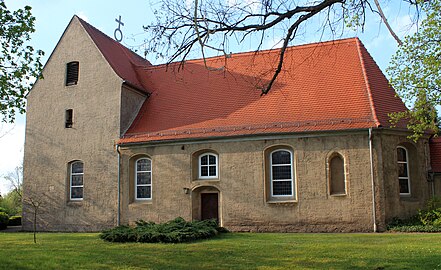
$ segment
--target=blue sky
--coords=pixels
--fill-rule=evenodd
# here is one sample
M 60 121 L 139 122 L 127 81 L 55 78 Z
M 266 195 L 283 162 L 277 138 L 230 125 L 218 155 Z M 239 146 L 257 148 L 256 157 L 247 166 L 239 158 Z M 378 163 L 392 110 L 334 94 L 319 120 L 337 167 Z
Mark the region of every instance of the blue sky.
M 32 45 L 36 48 L 44 50 L 46 54 L 44 59 L 45 63 L 72 17 L 76 14 L 108 35 L 112 37 L 117 24 L 115 19 L 121 16 L 124 23 L 122 30 L 124 34 L 123 45 L 132 46 L 141 44 L 144 36 L 142 26 L 153 20 L 152 10 L 148 0 L 132 0 L 128 1 L 100 0 L 5 0 L 7 7 L 12 10 L 29 5 L 33 8 L 33 15 L 37 18 L 36 31 L 32 38 Z M 370 15 L 367 19 L 367 24 L 364 32 L 348 32 L 345 37 L 358 36 L 384 72 L 397 45 L 376 16 Z M 0 157 L 0 176 L 4 176 L 22 162 L 25 130 L 25 115 L 18 115 L 16 123 L 12 125 L 3 124 L 0 128 L 0 146 L 3 153 Z M 400 6 L 399 1 L 387 1 L 383 8 L 388 17 L 391 24 L 401 38 L 414 29 L 409 27 L 411 22 L 406 5 Z M 317 37 L 313 34 L 305 34 L 295 44 L 317 41 Z M 0 195 L 8 191 L 8 184 L 0 177 Z M 233 52 L 249 50 L 246 44 L 232 49 Z M 274 45 L 271 40 L 266 40 L 266 46 L 270 47 Z

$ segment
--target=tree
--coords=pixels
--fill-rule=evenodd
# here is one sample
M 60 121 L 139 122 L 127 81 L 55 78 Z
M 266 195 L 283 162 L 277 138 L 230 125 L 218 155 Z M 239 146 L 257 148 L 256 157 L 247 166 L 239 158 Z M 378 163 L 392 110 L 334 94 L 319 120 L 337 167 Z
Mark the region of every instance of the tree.
M 32 86 L 32 82 L 40 76 L 42 67 L 40 60 L 44 53 L 40 50 L 36 50 L 29 44 L 30 36 L 35 30 L 35 18 L 31 13 L 31 7 L 25 6 L 24 8 L 13 11 L 8 10 L 3 0 L 0 0 L 0 96 L 0 112 L 3 116 L 2 122 L 14 122 L 16 112 L 24 113 L 25 109 L 25 99 L 26 95 Z
M 14 171 L 9 172 L 6 176 L 2 177 L 10 184 L 11 191 L 4 195 L 4 196 L 0 203 L 0 207 L 2 207 L 8 210 L 9 215 L 21 215 L 22 209 L 22 191 L 23 171 L 23 167 L 20 165 L 15 168 Z
M 390 82 L 402 98 L 407 101 L 414 104 L 412 110 L 405 112 L 391 114 L 393 124 L 404 119 L 408 119 L 408 128 L 413 131 L 412 139 L 416 140 L 422 136 L 426 130 L 430 130 L 436 133 L 439 133 L 439 122 L 437 113 L 435 107 L 441 105 L 441 0 L 432 0 L 425 3 L 422 8 L 426 12 L 427 16 L 422 22 L 418 32 L 405 38 L 403 43 L 393 57 L 390 66 L 387 71 L 390 77 Z
M 145 54 L 156 53 L 158 58 L 167 58 L 167 63 L 181 61 L 181 67 L 189 55 L 196 50 L 205 58 L 208 52 L 224 55 L 227 62 L 230 44 L 234 42 L 240 43 L 246 40 L 255 43 L 254 49 L 257 53 L 263 46 L 263 42 L 272 35 L 281 37 L 278 44 L 281 45 L 278 62 L 269 68 L 273 74 L 272 79 L 261 87 L 262 94 L 268 93 L 282 69 L 285 50 L 302 31 L 306 31 L 306 23 L 317 18 L 317 31 L 328 32 L 335 35 L 340 28 L 342 32 L 346 26 L 364 29 L 367 11 L 371 11 L 379 15 L 397 41 L 401 42 L 392 30 L 377 0 L 319 0 L 315 1 L 275 0 L 227 0 L 223 1 L 215 0 L 204 0 L 184 1 L 162 0 L 160 8 L 155 11 L 156 22 L 144 27 L 148 34 Z M 416 16 L 419 13 L 420 0 L 403 0 L 402 2 L 416 8 Z M 225 65 L 216 69 L 227 69 Z

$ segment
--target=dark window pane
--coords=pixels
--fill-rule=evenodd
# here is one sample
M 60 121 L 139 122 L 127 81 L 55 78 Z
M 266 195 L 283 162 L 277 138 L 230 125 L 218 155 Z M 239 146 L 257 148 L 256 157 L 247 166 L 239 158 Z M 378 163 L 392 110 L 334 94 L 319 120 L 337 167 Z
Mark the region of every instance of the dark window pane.
M 406 156 L 406 150 L 402 148 L 397 148 L 397 157 L 398 161 L 403 161 L 403 162 L 407 161 Z
M 398 163 L 399 177 L 408 177 L 407 164 L 405 163 Z
M 273 180 L 292 179 L 291 172 L 291 166 L 289 165 L 285 166 L 272 166 L 272 178 Z
M 205 155 L 201 157 L 201 165 L 208 165 L 208 157 L 209 156 Z
M 274 181 L 273 184 L 273 195 L 277 196 L 278 195 L 293 195 L 292 192 L 292 182 L 290 181 Z
M 71 109 L 69 109 L 65 111 L 65 127 L 68 128 L 72 128 L 73 124 L 73 110 Z
M 70 185 L 75 186 L 79 186 L 83 185 L 83 175 L 72 175 L 72 184 Z
M 208 166 L 201 166 L 201 176 L 208 176 Z
M 83 188 L 81 187 L 72 187 L 71 190 L 71 198 L 74 199 L 78 199 L 83 198 Z
M 209 164 L 211 165 L 215 165 L 216 163 L 216 157 L 213 155 L 209 155 Z
M 216 166 L 209 166 L 209 176 L 216 176 Z
M 291 156 L 290 152 L 282 150 L 280 151 L 274 152 L 272 155 L 272 164 L 291 164 Z
M 140 184 L 150 184 L 151 182 L 151 176 L 150 172 L 140 172 L 142 173 L 137 173 L 137 182 L 138 186 Z
M 72 173 L 83 173 L 83 163 L 81 162 L 75 162 L 71 164 L 72 168 Z
M 147 199 L 151 198 L 151 187 L 149 186 L 138 186 L 137 189 L 137 198 L 140 199 Z
M 410 193 L 409 184 L 409 183 L 408 179 L 399 179 L 399 183 L 400 193 Z
M 148 159 L 142 159 L 137 161 L 137 171 L 151 171 L 151 161 Z
M 330 164 L 330 189 L 331 187 L 330 193 L 333 194 L 346 194 L 345 187 L 344 164 L 343 160 L 340 156 L 336 156 L 331 159 Z

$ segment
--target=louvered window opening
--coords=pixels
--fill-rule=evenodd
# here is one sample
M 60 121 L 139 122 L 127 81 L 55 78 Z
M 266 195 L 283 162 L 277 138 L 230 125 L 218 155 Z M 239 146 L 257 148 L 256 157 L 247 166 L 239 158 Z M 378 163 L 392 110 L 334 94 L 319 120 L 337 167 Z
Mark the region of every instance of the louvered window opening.
M 76 85 L 78 83 L 79 69 L 79 62 L 75 61 L 73 62 L 71 62 L 67 63 L 66 83 L 66 86 Z

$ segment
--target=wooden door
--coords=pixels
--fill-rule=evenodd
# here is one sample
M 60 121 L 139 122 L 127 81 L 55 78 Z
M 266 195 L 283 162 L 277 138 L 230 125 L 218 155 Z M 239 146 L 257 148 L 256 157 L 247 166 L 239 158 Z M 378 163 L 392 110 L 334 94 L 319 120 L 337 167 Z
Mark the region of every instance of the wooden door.
M 218 193 L 201 193 L 201 220 L 214 219 L 216 219 L 216 221 L 219 221 L 218 210 Z

